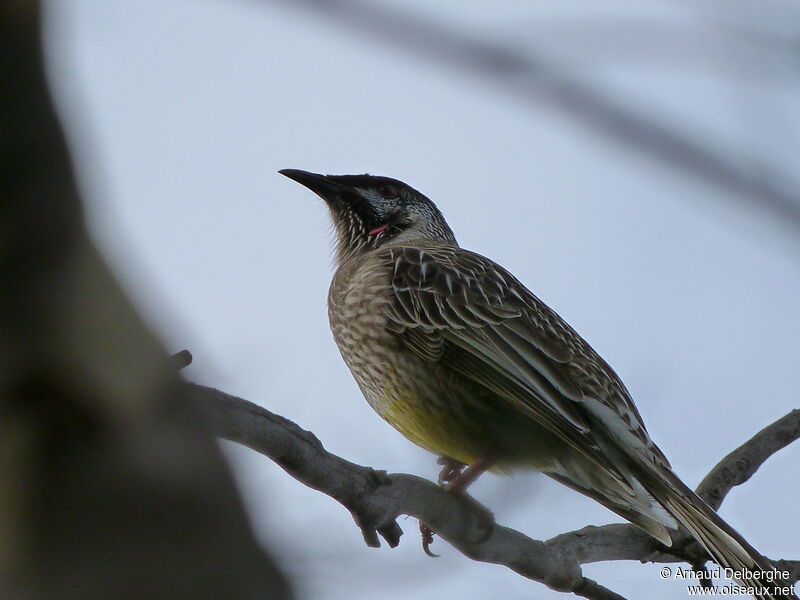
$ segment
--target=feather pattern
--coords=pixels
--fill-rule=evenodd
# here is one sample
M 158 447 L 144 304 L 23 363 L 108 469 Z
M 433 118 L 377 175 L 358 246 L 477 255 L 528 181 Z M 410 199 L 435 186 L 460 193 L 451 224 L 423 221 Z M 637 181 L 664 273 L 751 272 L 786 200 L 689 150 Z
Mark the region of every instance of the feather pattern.
M 331 284 L 328 306 L 331 329 L 344 360 L 373 409 L 409 439 L 424 448 L 467 464 L 488 460 L 498 472 L 520 467 L 536 468 L 625 517 L 668 546 L 672 543 L 668 529 L 680 524 L 724 567 L 768 570 L 772 566 L 673 473 L 666 458 L 650 438 L 631 397 L 616 373 L 577 333 L 506 270 L 489 259 L 459 247 L 454 234 L 435 204 L 416 190 L 395 179 L 365 175 L 327 176 L 289 168 L 281 172 L 319 194 L 329 206 L 337 236 L 336 257 L 338 268 Z M 795 595 L 768 591 L 757 597 L 796 599 Z
M 429 244 L 413 246 L 389 246 L 378 251 L 392 267 L 388 291 L 393 302 L 387 305 L 387 315 L 395 331 L 414 331 L 413 337 L 417 340 L 412 349 L 421 347 L 419 337 L 430 336 L 430 344 L 449 345 L 484 361 L 491 372 L 492 385 L 520 410 L 550 422 L 558 435 L 587 454 L 590 459 L 597 460 L 597 450 L 587 424 L 587 404 L 599 403 L 608 409 L 601 418 L 612 436 L 619 431 L 629 432 L 637 442 L 641 457 L 655 464 L 668 466 L 667 459 L 651 440 L 627 390 L 614 372 L 574 330 L 501 266 L 482 256 L 454 246 Z M 444 355 L 443 348 L 435 353 L 440 361 Z M 469 377 L 478 377 L 473 373 L 464 373 Z
M 413 246 L 388 246 L 378 252 L 392 275 L 386 283 L 390 302 L 385 305 L 387 321 L 408 349 L 426 360 L 434 361 L 491 390 L 521 414 L 529 416 L 559 438 L 584 459 L 544 471 L 554 479 L 594 499 L 644 529 L 667 546 L 672 545 L 668 529 L 680 522 L 719 564 L 737 569 L 771 569 L 770 563 L 676 477 L 663 453 L 652 441 L 626 387 L 608 364 L 563 320 L 501 266 L 480 255 L 449 244 L 423 242 Z

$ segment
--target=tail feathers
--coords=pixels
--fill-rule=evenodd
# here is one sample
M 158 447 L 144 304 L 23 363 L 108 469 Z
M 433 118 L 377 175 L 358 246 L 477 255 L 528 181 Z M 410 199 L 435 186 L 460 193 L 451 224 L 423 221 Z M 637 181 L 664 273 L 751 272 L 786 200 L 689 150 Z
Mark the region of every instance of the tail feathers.
M 596 490 L 582 486 L 567 477 L 557 473 L 550 472 L 546 474 L 559 482 L 593 499 L 630 522 L 636 525 L 663 544 L 671 547 L 672 541 L 668 529 L 662 522 L 652 516 L 644 513 L 644 507 L 631 507 L 630 502 L 632 498 L 628 499 L 628 504 L 614 500 L 608 492 L 602 493 Z
M 664 468 L 656 475 L 645 477 L 640 481 L 648 490 L 677 521 L 703 546 L 715 562 L 724 568 L 761 573 L 776 569 L 771 563 L 755 549 L 673 473 L 668 469 Z M 773 583 L 762 579 L 737 581 L 741 586 L 764 588 L 766 592 L 756 594 L 756 598 L 767 600 L 797 600 L 797 595 L 782 593 L 781 589 L 790 585 L 787 581 L 777 578 Z
M 660 542 L 666 546 L 671 546 L 672 542 L 669 532 L 666 526 L 657 520 L 649 516 L 633 510 L 614 507 L 610 504 L 606 504 L 607 507 L 646 532 Z

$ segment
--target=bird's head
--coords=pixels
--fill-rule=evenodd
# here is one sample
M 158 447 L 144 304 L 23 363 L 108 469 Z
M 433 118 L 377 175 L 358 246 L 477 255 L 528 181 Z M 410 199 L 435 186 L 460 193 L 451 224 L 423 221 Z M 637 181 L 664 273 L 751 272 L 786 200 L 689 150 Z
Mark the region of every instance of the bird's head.
M 305 186 L 320 196 L 329 207 L 337 238 L 337 262 L 341 263 L 351 257 L 387 244 L 401 244 L 413 240 L 428 240 L 457 244 L 454 235 L 441 213 L 431 200 L 403 182 L 386 177 L 365 175 L 323 175 L 295 169 L 285 169 L 278 172 Z

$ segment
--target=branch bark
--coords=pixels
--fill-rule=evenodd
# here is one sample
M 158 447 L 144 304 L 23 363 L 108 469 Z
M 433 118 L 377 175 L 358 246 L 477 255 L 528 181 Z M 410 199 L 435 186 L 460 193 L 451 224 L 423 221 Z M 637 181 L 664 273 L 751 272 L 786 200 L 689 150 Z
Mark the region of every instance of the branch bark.
M 352 463 L 326 451 L 317 437 L 290 421 L 248 401 L 205 386 L 187 383 L 189 399 L 201 406 L 213 432 L 220 437 L 246 446 L 272 459 L 299 481 L 332 497 L 348 509 L 361 530 L 367 545 L 377 548 L 381 536 L 392 548 L 398 544 L 402 532 L 396 520 L 400 515 L 410 515 L 425 523 L 440 536 L 473 560 L 504 565 L 522 576 L 542 583 L 555 590 L 574 593 L 583 597 L 603 600 L 621 597 L 582 574 L 581 564 L 612 560 L 637 560 L 643 562 L 687 562 L 695 565 L 707 559 L 701 548 L 686 535 L 676 537 L 673 547 L 667 548 L 633 525 L 618 524 L 585 527 L 544 541 L 532 539 L 517 531 L 500 525 L 489 526 L 489 510 L 470 498 L 451 495 L 429 481 L 407 474 L 390 474 Z M 714 467 L 698 489 L 704 498 L 718 499 L 716 508 L 731 488 L 746 481 L 769 456 L 800 437 L 800 410 L 793 410 L 727 456 Z M 775 565 L 790 572 L 792 583 L 800 579 L 800 561 L 781 560 Z
M 730 453 L 719 462 L 700 483 L 696 491 L 713 509 L 718 510 L 728 492 L 734 487 L 746 482 L 771 455 L 788 445 L 800 437 L 800 409 L 796 409 L 760 431 L 744 444 Z

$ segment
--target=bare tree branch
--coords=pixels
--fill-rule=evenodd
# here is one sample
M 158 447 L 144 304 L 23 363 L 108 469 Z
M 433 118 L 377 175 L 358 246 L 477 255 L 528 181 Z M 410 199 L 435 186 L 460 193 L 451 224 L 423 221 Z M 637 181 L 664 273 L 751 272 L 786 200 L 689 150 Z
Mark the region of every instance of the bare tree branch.
M 428 61 L 454 67 L 496 83 L 498 87 L 528 101 L 563 114 L 595 133 L 645 156 L 675 168 L 700 180 L 718 187 L 752 208 L 770 215 L 781 225 L 800 230 L 800 191 L 794 178 L 764 164 L 746 172 L 742 161 L 727 156 L 673 123 L 669 123 L 620 102 L 601 89 L 570 76 L 544 58 L 503 43 L 479 38 L 417 16 L 409 12 L 359 0 L 292 0 L 292 6 L 303 5 L 329 20 L 405 52 L 422 56 Z
M 534 540 L 510 528 L 492 524 L 490 511 L 472 499 L 450 494 L 431 482 L 408 474 L 389 474 L 349 462 L 326 451 L 317 437 L 288 420 L 250 402 L 215 389 L 188 383 L 188 396 L 202 408 L 213 432 L 222 438 L 242 444 L 272 459 L 299 481 L 332 497 L 349 509 L 369 546 L 378 546 L 380 535 L 394 548 L 403 532 L 395 520 L 401 515 L 410 515 L 420 520 L 464 554 L 475 560 L 503 565 L 525 577 L 542 583 L 555 590 L 574 593 L 592 599 L 621 598 L 616 594 L 582 575 L 581 564 L 610 560 L 636 560 L 644 562 L 688 562 L 696 565 L 708 559 L 704 551 L 685 534 L 676 534 L 673 547 L 667 548 L 633 525 L 613 524 L 600 527 L 591 526 L 557 536 L 547 541 Z M 753 472 L 769 456 L 800 436 L 797 426 L 792 430 L 786 418 L 797 420 L 800 411 L 795 410 L 758 434 L 715 466 L 709 476 L 730 471 L 733 465 L 747 460 Z M 705 494 L 714 489 L 722 499 L 730 488 L 747 479 L 729 479 L 703 488 Z M 779 561 L 780 567 L 792 572 L 793 582 L 800 578 L 798 561 Z M 754 456 L 748 456 L 748 448 L 752 449 Z
M 730 453 L 719 462 L 699 484 L 697 492 L 711 507 L 717 510 L 730 489 L 747 481 L 770 456 L 791 443 L 800 437 L 800 409 L 796 409 L 760 431 L 744 444 Z

